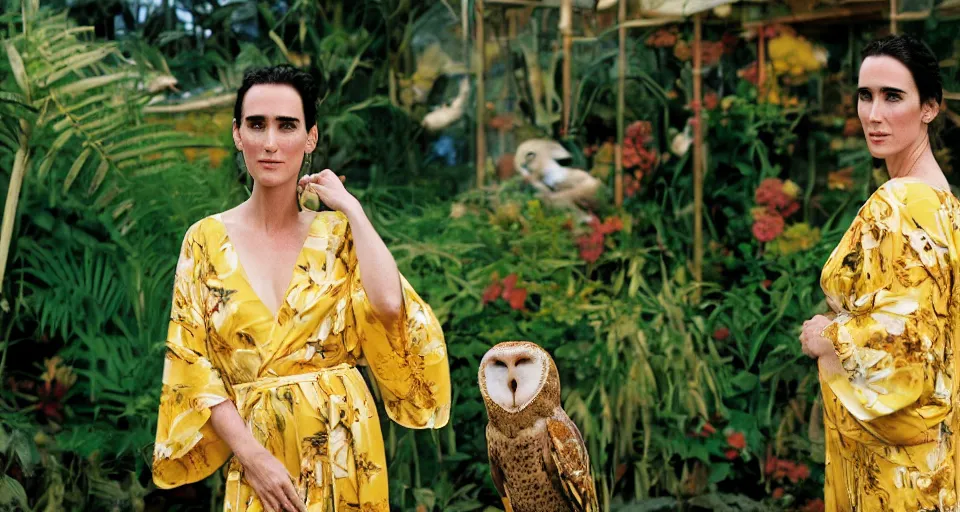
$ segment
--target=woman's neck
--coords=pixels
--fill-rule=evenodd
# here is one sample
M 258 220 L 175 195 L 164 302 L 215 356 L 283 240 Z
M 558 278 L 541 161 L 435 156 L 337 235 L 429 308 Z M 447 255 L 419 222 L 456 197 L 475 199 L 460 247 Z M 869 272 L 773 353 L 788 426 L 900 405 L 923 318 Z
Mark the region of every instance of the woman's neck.
M 287 230 L 294 226 L 298 226 L 299 216 L 299 210 L 296 200 L 296 180 L 290 183 L 272 187 L 263 187 L 255 184 L 249 200 L 244 203 L 248 219 L 253 225 L 267 233 Z
M 890 179 L 909 177 L 922 177 L 939 168 L 931 148 L 928 136 L 923 136 L 902 151 L 886 159 L 886 165 Z

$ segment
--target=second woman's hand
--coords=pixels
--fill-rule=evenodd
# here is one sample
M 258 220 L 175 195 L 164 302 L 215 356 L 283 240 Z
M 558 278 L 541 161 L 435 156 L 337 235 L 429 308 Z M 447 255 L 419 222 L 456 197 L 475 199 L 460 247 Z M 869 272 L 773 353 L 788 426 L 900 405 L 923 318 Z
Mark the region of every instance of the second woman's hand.
M 829 318 L 823 315 L 817 315 L 812 318 L 804 322 L 800 336 L 802 348 L 802 352 L 806 355 L 814 359 L 818 359 L 834 351 L 833 343 L 828 339 L 822 336 L 821 333 L 831 322 Z
M 238 460 L 243 467 L 245 478 L 260 499 L 266 511 L 271 512 L 307 512 L 306 507 L 296 490 L 292 477 L 283 464 L 272 454 L 260 445 L 251 448 L 248 453 L 237 453 Z

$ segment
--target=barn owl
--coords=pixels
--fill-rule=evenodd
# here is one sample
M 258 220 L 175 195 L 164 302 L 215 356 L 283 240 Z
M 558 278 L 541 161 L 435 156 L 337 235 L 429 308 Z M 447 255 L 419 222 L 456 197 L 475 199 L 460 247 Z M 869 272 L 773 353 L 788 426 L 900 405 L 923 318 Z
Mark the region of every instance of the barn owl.
M 492 478 L 507 512 L 600 512 L 587 450 L 579 430 L 561 407 L 559 374 L 552 358 L 544 349 L 531 342 L 503 342 L 491 348 L 484 356 L 480 364 L 478 380 L 489 418 L 486 434 Z
M 564 167 L 557 161 L 571 158 L 570 153 L 561 145 L 555 141 L 544 139 L 531 139 L 520 144 L 515 152 L 514 163 L 516 170 L 538 191 L 545 202 L 557 207 L 570 209 L 579 214 L 582 220 L 589 220 L 591 216 L 586 213 L 581 206 L 594 206 L 601 187 L 601 181 L 583 170 Z

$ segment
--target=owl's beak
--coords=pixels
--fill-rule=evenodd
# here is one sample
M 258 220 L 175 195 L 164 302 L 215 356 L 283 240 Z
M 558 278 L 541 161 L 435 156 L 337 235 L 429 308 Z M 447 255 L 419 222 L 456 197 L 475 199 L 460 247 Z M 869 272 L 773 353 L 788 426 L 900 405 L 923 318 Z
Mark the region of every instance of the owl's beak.
M 513 368 L 511 367 L 508 373 L 508 384 L 510 388 L 513 395 L 514 406 L 517 407 L 516 400 L 516 394 L 518 387 L 518 382 L 513 372 Z

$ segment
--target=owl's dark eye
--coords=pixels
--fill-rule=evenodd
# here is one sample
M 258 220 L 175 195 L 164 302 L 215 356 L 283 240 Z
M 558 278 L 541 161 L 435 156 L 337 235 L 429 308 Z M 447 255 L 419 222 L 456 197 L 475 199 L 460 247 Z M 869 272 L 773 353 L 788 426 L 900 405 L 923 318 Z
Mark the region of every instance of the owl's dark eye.
M 528 357 L 522 357 L 517 360 L 516 364 L 519 366 L 519 365 L 532 363 L 532 360 Z
M 495 362 L 494 360 L 494 366 L 498 367 L 505 368 L 507 367 L 506 363 L 500 360 L 496 360 Z

